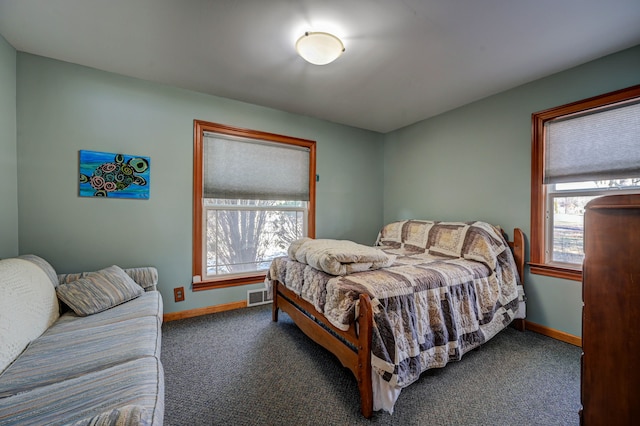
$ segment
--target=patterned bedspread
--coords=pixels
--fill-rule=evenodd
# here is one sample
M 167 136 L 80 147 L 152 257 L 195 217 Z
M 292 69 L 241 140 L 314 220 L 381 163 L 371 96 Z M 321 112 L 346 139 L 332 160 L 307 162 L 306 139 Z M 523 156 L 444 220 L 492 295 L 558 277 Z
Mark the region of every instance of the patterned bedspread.
M 347 330 L 354 320 L 358 307 L 359 294 L 366 293 L 371 297 L 374 314 L 374 325 L 372 343 L 372 364 L 374 371 L 392 386 L 404 387 L 416 380 L 423 371 L 443 366 L 482 344 L 508 325 L 517 313 L 519 280 L 512 254 L 502 235 L 496 228 L 483 222 L 453 223 L 422 221 L 403 221 L 387 225 L 380 232 L 376 246 L 397 259 L 390 267 L 342 276 L 333 276 L 284 257 L 274 259 L 267 277 L 267 285 L 272 280 L 278 280 L 308 301 L 337 328 Z

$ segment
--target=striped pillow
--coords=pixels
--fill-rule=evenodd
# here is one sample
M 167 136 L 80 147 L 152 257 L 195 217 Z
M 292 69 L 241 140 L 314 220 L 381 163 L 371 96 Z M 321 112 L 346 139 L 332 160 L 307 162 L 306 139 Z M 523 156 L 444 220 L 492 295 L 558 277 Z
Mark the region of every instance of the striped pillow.
M 133 299 L 144 293 L 143 289 L 117 265 L 112 266 L 89 274 L 71 283 L 59 285 L 56 289 L 58 297 L 72 309 L 78 316 L 86 316 L 100 312 Z

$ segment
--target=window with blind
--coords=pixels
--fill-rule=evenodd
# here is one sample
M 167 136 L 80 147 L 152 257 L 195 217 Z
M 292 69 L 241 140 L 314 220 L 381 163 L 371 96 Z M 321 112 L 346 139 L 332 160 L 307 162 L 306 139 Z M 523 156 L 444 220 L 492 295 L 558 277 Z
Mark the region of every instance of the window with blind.
M 289 245 L 293 240 L 314 234 L 315 176 L 315 142 L 286 136 L 229 127 L 195 120 L 194 144 L 194 290 L 249 283 L 262 281 L 273 257 L 285 255 Z
M 532 119 L 533 130 L 532 179 L 531 272 L 577 280 L 582 280 L 581 269 L 584 256 L 583 245 L 583 217 L 585 206 L 592 199 L 603 195 L 640 192 L 640 85 L 630 88 L 533 114 Z

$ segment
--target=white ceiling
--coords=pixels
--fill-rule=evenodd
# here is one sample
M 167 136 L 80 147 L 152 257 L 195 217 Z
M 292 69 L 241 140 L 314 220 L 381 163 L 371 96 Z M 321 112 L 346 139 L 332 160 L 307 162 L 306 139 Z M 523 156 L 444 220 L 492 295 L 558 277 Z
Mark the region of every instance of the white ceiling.
M 640 43 L 640 0 L 83 0 L 0 0 L 0 34 L 18 50 L 152 81 L 385 133 L 496 93 Z M 317 66 L 306 63 L 294 53 L 295 40 L 306 31 L 330 31 L 342 38 L 347 51 L 331 65 Z

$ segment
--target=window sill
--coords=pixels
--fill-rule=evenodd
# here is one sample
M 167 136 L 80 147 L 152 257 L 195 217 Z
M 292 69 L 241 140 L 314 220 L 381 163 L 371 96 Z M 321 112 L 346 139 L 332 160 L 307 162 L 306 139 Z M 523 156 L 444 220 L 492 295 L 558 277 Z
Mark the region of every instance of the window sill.
M 264 282 L 266 276 L 266 272 L 259 274 L 232 278 L 211 280 L 201 281 L 192 283 L 192 291 L 199 291 L 238 286 L 260 283 Z
M 530 272 L 533 274 L 548 276 L 558 278 L 566 279 L 576 281 L 582 281 L 582 269 L 575 269 L 557 265 L 543 264 L 533 263 L 529 262 Z

